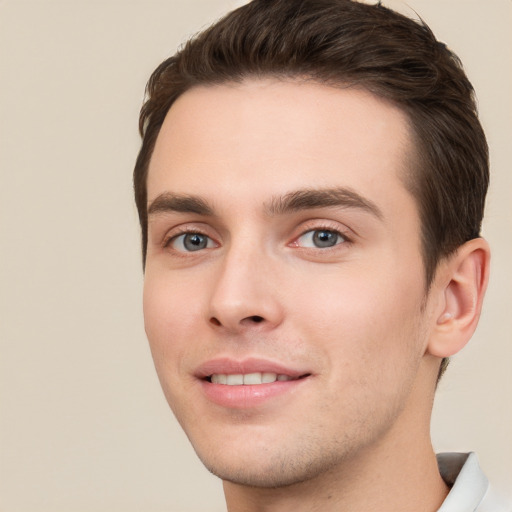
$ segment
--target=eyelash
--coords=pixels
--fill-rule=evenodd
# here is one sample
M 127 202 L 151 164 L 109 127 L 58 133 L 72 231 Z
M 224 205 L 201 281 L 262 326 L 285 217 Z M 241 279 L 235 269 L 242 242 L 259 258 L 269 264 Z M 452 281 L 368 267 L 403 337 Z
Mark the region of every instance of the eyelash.
M 163 241 L 162 246 L 165 248 L 169 248 L 174 241 L 181 236 L 185 235 L 190 234 L 190 235 L 195 234 L 206 237 L 211 240 L 216 244 L 218 243 L 210 236 L 206 234 L 203 230 L 196 228 L 189 228 L 185 227 L 183 228 L 179 228 L 178 231 L 174 231 L 171 235 L 166 237 Z
M 315 224 L 310 226 L 303 230 L 299 236 L 295 237 L 293 241 L 288 245 L 294 246 L 300 249 L 314 250 L 325 251 L 329 249 L 333 250 L 337 249 L 339 245 L 344 245 L 353 243 L 352 237 L 348 235 L 347 230 L 341 230 L 338 225 L 335 226 L 326 224 L 322 225 Z M 340 237 L 343 240 L 332 246 L 322 248 L 302 247 L 298 245 L 298 240 L 308 233 L 313 232 L 323 232 L 321 231 L 332 233 Z
M 338 225 L 336 226 L 325 224 L 320 225 L 313 224 L 302 230 L 300 234 L 294 238 L 292 242 L 287 245 L 296 248 L 306 250 L 315 250 L 324 252 L 328 250 L 336 250 L 339 245 L 345 245 L 353 243 L 351 236 L 348 235 L 346 230 L 341 230 Z M 322 232 L 320 231 L 330 232 L 340 237 L 342 241 L 337 243 L 332 246 L 320 248 L 321 247 L 303 247 L 297 244 L 299 239 L 308 233 L 313 232 Z M 189 234 L 195 234 L 206 237 L 218 246 L 218 242 L 213 238 L 205 233 L 204 230 L 192 227 L 183 227 L 174 232 L 163 240 L 162 247 L 166 249 L 170 248 L 171 244 L 181 236 Z M 195 251 L 184 251 L 176 250 L 173 252 L 180 254 L 191 253 Z

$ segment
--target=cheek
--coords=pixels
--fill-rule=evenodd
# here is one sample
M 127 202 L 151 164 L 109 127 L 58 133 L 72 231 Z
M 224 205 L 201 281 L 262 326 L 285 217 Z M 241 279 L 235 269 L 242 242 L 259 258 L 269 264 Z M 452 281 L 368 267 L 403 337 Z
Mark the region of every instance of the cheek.
M 369 268 L 347 275 L 326 280 L 324 285 L 305 290 L 296 300 L 296 312 L 303 328 L 304 338 L 318 339 L 318 346 L 323 347 L 330 356 L 331 364 L 337 363 L 345 377 L 359 381 L 364 378 L 377 376 L 390 378 L 413 361 L 417 362 L 421 355 L 420 313 L 423 296 L 423 290 L 420 283 L 413 279 L 409 279 L 398 271 L 385 273 L 373 272 Z M 365 371 L 358 372 L 363 366 Z
M 197 291 L 194 286 L 182 286 L 178 280 L 173 279 L 171 283 L 169 277 L 160 275 L 154 276 L 146 271 L 143 298 L 144 320 L 145 328 L 157 374 L 164 394 L 173 412 L 179 420 L 195 414 L 194 409 L 186 398 L 190 393 L 191 380 L 186 370 L 194 342 L 200 337 L 197 306 L 198 302 Z
M 338 420 L 350 431 L 349 424 L 359 425 L 365 432 L 370 417 L 376 426 L 385 425 L 403 408 L 414 381 L 421 358 L 422 335 L 419 310 L 421 299 L 416 286 L 391 287 L 388 279 L 367 284 L 352 282 L 347 279 L 339 293 L 324 294 L 320 306 L 307 310 L 305 302 L 302 318 L 303 336 L 316 341 L 317 350 L 323 350 L 322 358 L 326 363 L 323 386 L 327 398 L 326 403 L 341 411 Z
M 197 292 L 193 286 L 184 286 L 175 280 L 171 280 L 163 276 L 156 276 L 147 271 L 144 284 L 143 303 L 145 329 L 157 371 L 161 371 L 164 366 L 177 365 L 180 361 L 187 344 L 184 334 L 197 332 L 197 312 L 193 309 L 198 307 L 198 301 Z

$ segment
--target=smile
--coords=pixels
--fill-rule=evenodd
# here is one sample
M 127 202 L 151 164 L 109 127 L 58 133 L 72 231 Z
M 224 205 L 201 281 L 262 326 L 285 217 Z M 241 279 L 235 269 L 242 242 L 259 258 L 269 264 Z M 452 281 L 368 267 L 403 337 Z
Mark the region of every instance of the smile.
M 195 370 L 194 374 L 199 383 L 202 394 L 210 403 L 229 409 L 246 409 L 257 408 L 261 412 L 261 407 L 272 407 L 272 404 L 284 404 L 283 400 L 289 400 L 314 377 L 314 372 L 305 367 L 299 368 L 260 358 L 247 358 L 243 360 L 238 360 L 227 357 L 213 359 L 203 363 Z
M 295 380 L 302 377 L 294 377 L 287 375 L 268 372 L 253 372 L 255 373 L 239 374 L 223 374 L 219 373 L 213 374 L 206 379 L 213 384 L 222 384 L 230 386 L 251 385 L 271 384 L 277 381 L 281 382 Z

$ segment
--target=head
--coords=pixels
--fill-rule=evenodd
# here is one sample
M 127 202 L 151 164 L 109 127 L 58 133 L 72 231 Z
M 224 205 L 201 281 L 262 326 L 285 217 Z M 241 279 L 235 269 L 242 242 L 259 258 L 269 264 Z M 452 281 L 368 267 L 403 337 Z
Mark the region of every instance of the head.
M 134 175 L 136 201 L 142 228 L 143 259 L 148 257 L 148 201 L 153 202 L 155 194 L 148 194 L 148 180 L 153 173 L 153 183 L 164 184 L 163 171 L 167 157 L 163 138 L 173 141 L 171 145 L 186 155 L 181 136 L 190 128 L 185 121 L 187 109 L 200 119 L 204 112 L 211 125 L 228 126 L 227 119 L 238 111 L 265 112 L 269 104 L 277 110 L 287 103 L 289 112 L 294 108 L 287 95 L 296 99 L 297 111 L 307 116 L 307 98 L 314 105 L 315 92 L 325 100 L 318 100 L 315 120 L 329 117 L 328 90 L 352 95 L 346 104 L 333 98 L 333 108 L 340 107 L 341 116 L 351 120 L 351 112 L 360 108 L 370 125 L 372 120 L 368 105 L 375 107 L 376 119 L 387 125 L 386 116 L 390 118 L 389 145 L 394 148 L 386 161 L 395 163 L 397 180 L 401 187 L 389 188 L 389 194 L 396 194 L 402 207 L 411 215 L 411 224 L 403 226 L 403 233 L 417 234 L 411 245 L 421 258 L 415 260 L 413 251 L 402 254 L 420 282 L 419 288 L 410 289 L 411 281 L 406 277 L 395 291 L 403 300 L 401 306 L 407 321 L 399 325 L 402 314 L 388 320 L 393 311 L 382 312 L 382 325 L 390 326 L 388 342 L 398 335 L 401 340 L 394 348 L 397 362 L 403 353 L 409 353 L 407 378 L 397 386 L 382 386 L 380 401 L 396 404 L 382 411 L 377 426 L 360 439 L 360 447 L 388 428 L 391 416 L 400 416 L 410 390 L 415 387 L 415 373 L 419 368 L 424 344 L 409 344 L 411 336 L 428 337 L 429 327 L 423 323 L 424 311 L 431 307 L 433 316 L 439 304 L 428 305 L 426 300 L 440 266 L 469 241 L 479 236 L 488 179 L 488 158 L 486 141 L 477 117 L 473 90 L 457 57 L 435 38 L 426 25 L 415 22 L 379 5 L 369 5 L 347 0 L 256 1 L 234 11 L 187 43 L 178 53 L 161 64 L 153 74 L 148 84 L 146 101 L 141 111 L 140 126 L 143 142 L 136 164 Z M 222 297 L 230 291 L 226 288 L 211 293 L 218 306 L 210 305 L 205 337 L 224 336 L 230 345 L 237 336 L 254 348 L 253 333 L 268 340 L 263 346 L 270 357 L 276 349 L 270 341 L 280 337 L 294 339 L 285 358 L 299 373 L 293 377 L 310 378 L 310 367 L 302 369 L 310 356 L 318 367 L 329 366 L 331 345 L 325 351 L 309 350 L 306 341 L 311 325 L 299 333 L 285 325 L 280 307 L 249 311 L 245 317 L 240 313 L 239 327 L 230 326 L 230 319 L 222 313 Z M 165 357 L 170 351 L 158 341 L 152 347 L 160 377 L 169 400 L 184 427 L 194 422 L 189 412 L 184 412 L 173 394 L 173 384 L 165 381 L 165 374 L 174 372 Z M 292 212 L 294 199 L 303 209 L 305 201 L 319 201 L 318 196 L 301 196 L 304 187 L 298 182 L 297 192 L 289 196 L 285 190 L 276 203 L 272 187 L 259 189 L 262 197 L 274 198 L 265 208 L 277 211 Z M 350 337 L 379 325 L 378 314 L 370 321 L 358 307 L 341 300 L 342 304 L 355 320 L 354 331 L 342 324 L 330 326 Z M 210 211 L 213 205 L 190 199 L 188 191 L 172 199 L 174 209 L 194 210 L 201 218 L 223 218 L 222 214 Z M 169 305 L 147 309 L 147 328 L 150 341 L 171 326 L 161 319 L 173 306 Z M 379 218 L 380 206 L 359 197 L 350 187 L 344 191 L 344 202 Z M 181 168 L 172 184 L 180 188 L 188 179 L 197 190 L 206 179 L 214 190 L 217 175 L 197 177 L 193 163 L 190 176 Z M 208 379 L 215 369 L 195 367 L 206 360 L 210 349 L 205 349 L 200 358 L 189 358 L 183 351 L 179 368 L 194 367 Z M 314 467 L 315 442 L 308 443 L 322 428 L 322 423 L 315 423 L 302 440 L 312 453 L 307 467 Z M 266 434 L 265 426 L 256 421 L 253 425 L 256 446 L 266 446 L 275 433 Z M 372 360 L 362 341 L 354 358 L 367 357 L 366 364 L 377 374 L 381 371 L 379 361 Z M 348 387 L 372 390 L 377 383 L 353 374 Z M 379 302 L 388 287 L 383 280 L 377 295 L 361 296 L 361 306 Z M 239 426 L 251 420 L 251 411 L 237 411 L 230 419 Z M 184 271 L 176 282 L 176 289 L 185 290 L 194 278 Z M 190 320 L 183 318 L 175 332 L 195 329 Z M 288 242 L 291 248 L 307 242 L 304 232 Z M 354 173 L 351 177 L 357 185 L 370 186 L 369 179 Z M 327 121 L 323 125 L 325 140 L 337 129 Z M 375 134 L 376 145 L 384 150 L 385 138 L 381 130 Z M 209 146 L 205 135 L 204 155 L 216 155 L 216 146 Z M 358 404 L 353 404 L 355 421 L 365 421 Z M 273 142 L 258 139 L 261 145 L 255 159 Z M 222 231 L 233 233 L 221 223 L 216 227 L 218 239 L 223 237 Z M 206 238 L 189 240 L 193 244 L 216 239 L 207 232 Z M 195 447 L 208 461 L 210 447 Z M 328 314 L 321 340 L 329 338 Z M 353 422 L 346 430 L 347 439 L 357 430 Z M 353 281 L 353 290 L 356 296 L 364 286 Z M 183 235 L 176 235 L 170 244 L 184 243 Z M 229 274 L 227 267 L 222 266 L 216 279 Z M 154 213 L 169 206 L 160 203 L 152 206 Z M 225 107 L 216 114 L 209 101 Z M 399 375 L 403 369 L 398 362 L 391 374 Z M 216 242 L 206 242 L 205 250 L 217 248 Z M 351 131 L 345 127 L 340 132 L 349 140 Z M 329 274 L 323 270 L 319 278 L 329 282 Z M 330 187 L 321 202 L 324 206 L 329 200 Z M 336 230 L 323 225 L 328 237 Z M 151 289 L 150 305 L 159 292 Z M 229 211 L 226 220 L 237 216 L 237 211 Z M 283 271 L 267 278 L 280 280 Z M 302 169 L 301 176 L 310 176 L 310 169 Z M 201 435 L 188 432 L 193 442 Z M 325 153 L 338 143 L 333 139 L 332 146 L 323 148 Z M 366 323 L 357 324 L 357 317 L 366 318 Z M 377 174 L 371 176 L 373 184 L 380 179 Z M 244 357 L 237 344 L 233 351 Z M 305 313 L 309 307 L 298 300 Z M 294 180 L 294 175 L 287 175 L 287 183 Z M 237 136 L 228 130 L 227 139 Z M 375 260 L 366 270 L 375 269 Z M 228 177 L 232 181 L 237 179 L 236 173 Z M 397 221 L 396 203 L 392 208 Z M 386 361 L 394 361 L 389 352 Z M 364 143 L 358 150 L 365 152 Z M 383 175 L 386 185 L 389 175 Z M 350 457 L 350 449 L 343 456 Z

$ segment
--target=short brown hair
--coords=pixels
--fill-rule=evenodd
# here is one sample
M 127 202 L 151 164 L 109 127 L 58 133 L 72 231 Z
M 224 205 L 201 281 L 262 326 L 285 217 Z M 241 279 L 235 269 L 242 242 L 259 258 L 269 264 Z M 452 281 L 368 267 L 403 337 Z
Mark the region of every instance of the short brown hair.
M 179 96 L 194 86 L 241 81 L 249 77 L 304 78 L 328 85 L 363 88 L 394 103 L 407 113 L 411 124 L 416 153 L 414 167 L 406 180 L 406 185 L 417 201 L 422 227 L 422 247 L 427 287 L 431 283 L 439 260 L 450 254 L 466 241 L 479 236 L 489 178 L 487 142 L 478 118 L 473 88 L 463 70 L 460 60 L 442 43 L 438 41 L 425 23 L 412 20 L 381 5 L 370 5 L 351 0 L 255 0 L 234 11 L 186 43 L 183 48 L 156 69 L 148 82 L 146 100 L 141 110 L 139 126 L 143 141 L 134 172 L 135 196 L 142 229 L 143 260 L 145 258 L 147 239 L 147 206 L 146 181 L 150 158 L 161 126 L 170 107 Z

